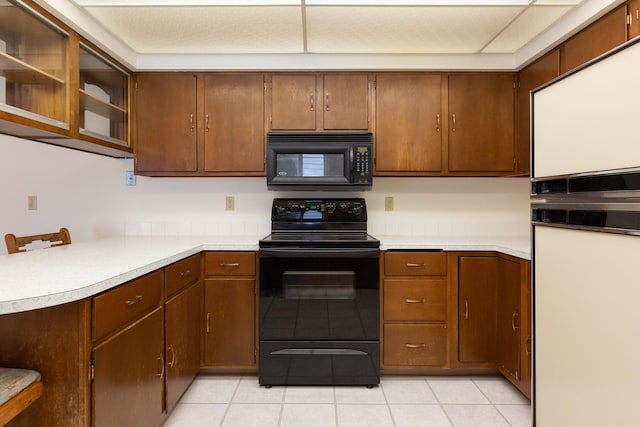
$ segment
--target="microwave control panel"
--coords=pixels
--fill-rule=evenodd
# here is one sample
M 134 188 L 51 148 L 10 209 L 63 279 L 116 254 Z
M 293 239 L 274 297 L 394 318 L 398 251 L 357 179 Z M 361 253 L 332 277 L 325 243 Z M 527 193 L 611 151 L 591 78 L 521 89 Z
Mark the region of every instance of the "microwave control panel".
M 354 161 L 355 171 L 354 182 L 355 184 L 362 183 L 370 183 L 371 179 L 372 169 L 372 164 L 371 145 L 364 145 L 360 146 L 354 146 L 354 155 L 355 159 Z

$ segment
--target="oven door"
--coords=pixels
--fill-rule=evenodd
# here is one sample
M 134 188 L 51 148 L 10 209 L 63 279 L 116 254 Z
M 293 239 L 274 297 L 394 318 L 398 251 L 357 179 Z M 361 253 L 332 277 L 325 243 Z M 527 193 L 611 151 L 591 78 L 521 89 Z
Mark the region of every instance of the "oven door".
M 379 337 L 380 333 L 379 302 L 379 250 L 370 248 L 316 249 L 290 249 L 260 248 L 260 350 L 259 375 L 261 384 L 361 384 L 370 385 L 379 383 Z

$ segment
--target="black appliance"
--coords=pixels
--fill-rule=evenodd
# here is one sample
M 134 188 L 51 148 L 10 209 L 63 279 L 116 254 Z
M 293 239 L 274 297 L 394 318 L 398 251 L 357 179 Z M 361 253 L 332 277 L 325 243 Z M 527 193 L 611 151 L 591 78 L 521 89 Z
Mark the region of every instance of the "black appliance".
M 267 187 L 271 190 L 346 190 L 351 191 L 370 190 L 372 186 L 373 156 L 372 145 L 372 134 L 364 132 L 356 133 L 314 132 L 269 132 L 267 136 L 266 168 L 267 172 Z
M 367 214 L 364 198 L 347 199 L 274 199 L 272 207 L 272 234 L 259 241 L 260 274 L 259 379 L 260 385 L 378 385 L 380 377 L 379 241 L 367 234 Z

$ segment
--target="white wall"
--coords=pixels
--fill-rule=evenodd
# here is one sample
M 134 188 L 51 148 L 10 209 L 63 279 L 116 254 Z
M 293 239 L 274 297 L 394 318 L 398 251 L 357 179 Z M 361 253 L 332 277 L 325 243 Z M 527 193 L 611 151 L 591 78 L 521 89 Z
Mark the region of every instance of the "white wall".
M 115 159 L 6 136 L 0 135 L 1 181 L 0 204 L 0 236 L 10 232 L 20 235 L 42 233 L 64 226 L 69 227 L 74 241 L 89 240 L 106 236 L 127 234 L 188 235 L 245 235 L 260 236 L 268 234 L 271 202 L 272 198 L 289 196 L 304 197 L 302 193 L 267 192 L 264 178 L 153 178 L 137 176 L 137 186 L 125 186 L 125 171 L 134 169 L 132 160 Z M 373 190 L 365 193 L 327 194 L 318 195 L 365 196 L 369 211 L 369 231 L 375 235 L 486 235 L 527 236 L 529 231 L 528 179 L 524 178 L 375 178 Z M 27 211 L 27 198 L 30 194 L 38 197 L 38 211 Z M 384 212 L 384 196 L 394 196 L 395 211 Z M 229 195 L 235 196 L 235 212 L 224 211 L 225 199 Z M 2 244 L 0 254 L 7 253 Z

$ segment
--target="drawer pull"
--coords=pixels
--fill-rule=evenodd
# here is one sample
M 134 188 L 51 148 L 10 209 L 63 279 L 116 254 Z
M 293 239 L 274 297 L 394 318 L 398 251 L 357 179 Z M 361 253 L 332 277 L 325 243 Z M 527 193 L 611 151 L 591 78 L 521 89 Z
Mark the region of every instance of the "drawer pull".
M 238 263 L 220 263 L 220 267 L 224 268 L 225 267 L 231 267 L 236 268 L 240 266 L 240 264 Z
M 165 371 L 165 367 L 164 360 L 161 354 L 155 359 L 159 361 L 160 361 L 161 367 L 161 372 L 158 374 L 156 374 L 157 377 L 162 379 L 164 376 Z
M 426 265 L 423 263 L 406 263 L 406 267 L 410 268 L 414 268 L 423 267 Z
M 190 275 L 191 274 L 191 270 L 187 270 L 185 271 L 180 273 L 180 276 L 183 278 Z
M 425 348 L 426 346 L 426 344 L 425 343 L 415 344 L 407 343 L 406 342 L 405 347 L 410 349 Z
M 134 299 L 130 300 L 127 300 L 126 303 L 127 306 L 132 306 L 143 301 L 143 296 L 141 295 L 137 295 Z
M 424 303 L 425 301 L 425 299 L 423 298 L 419 299 L 405 299 L 405 302 L 408 303 Z
M 175 350 L 171 344 L 170 343 L 167 350 L 172 352 L 171 353 L 172 357 L 171 356 L 171 361 L 166 364 L 171 368 L 174 366 L 175 362 Z

